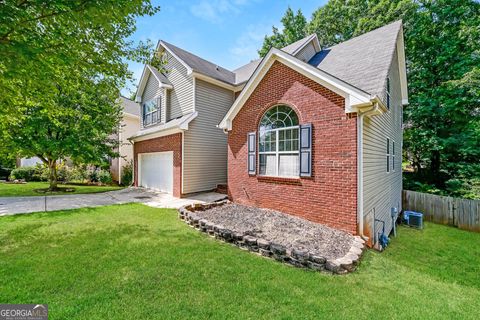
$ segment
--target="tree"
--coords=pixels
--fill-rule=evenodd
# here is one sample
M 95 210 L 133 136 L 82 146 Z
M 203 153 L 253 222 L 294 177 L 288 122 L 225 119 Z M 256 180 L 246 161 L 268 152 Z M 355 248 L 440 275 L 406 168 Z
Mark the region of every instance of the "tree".
M 3 144 L 23 157 L 37 156 L 50 167 L 50 189 L 56 189 L 56 160 L 68 157 L 78 161 L 99 162 L 112 154 L 113 141 L 109 138 L 118 126 L 120 110 L 117 101 L 120 89 L 131 76 L 125 59 L 145 62 L 151 56 L 151 43 L 141 43 L 136 46 L 127 38 L 135 32 L 135 17 L 143 15 L 152 15 L 160 9 L 152 6 L 148 0 L 69 0 L 46 1 L 5 1 L 0 7 L 0 90 L 0 136 Z
M 265 36 L 264 41 L 262 47 L 258 52 L 261 57 L 263 57 L 267 54 L 271 47 L 280 48 L 284 47 L 305 37 L 306 35 L 306 27 L 307 23 L 306 19 L 299 8 L 296 14 L 292 10 L 289 6 L 281 20 L 283 26 L 283 30 L 281 31 L 277 28 L 273 26 L 272 29 L 273 35 L 269 36 Z

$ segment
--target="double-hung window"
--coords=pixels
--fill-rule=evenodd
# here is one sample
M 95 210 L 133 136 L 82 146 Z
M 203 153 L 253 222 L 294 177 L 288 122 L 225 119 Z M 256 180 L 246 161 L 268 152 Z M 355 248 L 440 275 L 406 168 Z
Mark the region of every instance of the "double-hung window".
M 260 175 L 268 176 L 289 177 L 297 177 L 300 175 L 299 150 L 299 123 L 298 116 L 292 108 L 284 105 L 278 105 L 268 110 L 262 118 L 260 122 L 259 131 L 259 171 Z
M 146 101 L 143 105 L 143 125 L 144 127 L 158 123 L 161 120 L 160 109 L 161 102 L 160 97 Z

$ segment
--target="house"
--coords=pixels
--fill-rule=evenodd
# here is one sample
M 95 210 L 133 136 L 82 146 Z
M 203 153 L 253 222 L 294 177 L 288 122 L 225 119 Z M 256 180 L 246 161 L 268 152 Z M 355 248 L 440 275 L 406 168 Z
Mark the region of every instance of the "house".
M 140 129 L 140 104 L 122 96 L 120 98 L 120 102 L 122 106 L 122 118 L 118 134 L 114 137 L 118 140 L 118 146 L 117 151 L 120 156 L 121 157 L 110 160 L 110 171 L 113 180 L 122 183 L 122 179 L 123 171 L 126 165 L 132 163 L 133 165 L 133 144 L 127 139 Z
M 164 70 L 160 71 L 149 65 L 145 66 L 135 99 L 142 105 L 141 128 L 130 140 L 134 143 L 135 185 L 166 191 L 178 197 L 191 193 L 211 190 L 228 181 L 229 197 L 235 202 L 278 210 L 368 238 L 370 245 L 378 244 L 381 233 L 389 234 L 394 220 L 401 210 L 402 175 L 401 170 L 402 126 L 402 108 L 408 101 L 402 23 L 398 21 L 332 47 L 322 48 L 315 33 L 280 50 L 273 47 L 264 58 L 230 71 L 164 41 L 159 42 L 157 50 L 165 59 Z
M 230 199 L 239 203 L 274 209 L 295 215 L 367 238 L 370 245 L 378 245 L 381 233 L 389 234 L 402 207 L 402 153 L 402 108 L 408 101 L 403 33 L 401 20 L 328 48 L 321 49 L 316 37 L 307 38 L 309 49 L 298 55 L 273 48 L 258 65 L 239 95 L 218 126 L 228 132 L 228 187 Z
M 145 65 L 138 87 L 136 99 L 142 106 L 142 117 L 141 129 L 129 139 L 134 143 L 135 185 L 151 188 L 170 193 L 179 198 L 187 194 L 213 190 L 227 183 L 227 137 L 217 126 L 240 93 L 260 61 L 256 60 L 236 70 L 228 70 L 164 41 L 158 41 L 157 52 L 165 62 L 161 71 L 150 65 Z M 308 40 L 314 36 L 282 49 L 297 56 L 304 55 L 306 50 L 310 50 Z

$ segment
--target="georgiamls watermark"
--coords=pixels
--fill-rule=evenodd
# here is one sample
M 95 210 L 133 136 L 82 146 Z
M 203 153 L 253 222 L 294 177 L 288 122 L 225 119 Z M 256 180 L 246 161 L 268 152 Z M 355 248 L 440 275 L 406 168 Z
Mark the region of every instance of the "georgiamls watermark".
M 0 304 L 0 320 L 48 320 L 48 304 Z

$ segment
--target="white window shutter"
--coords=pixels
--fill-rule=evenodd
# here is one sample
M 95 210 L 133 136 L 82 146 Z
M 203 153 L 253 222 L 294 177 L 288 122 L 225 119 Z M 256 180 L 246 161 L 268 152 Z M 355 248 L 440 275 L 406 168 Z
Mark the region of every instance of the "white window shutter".
M 253 175 L 257 174 L 256 173 L 256 132 L 250 132 L 247 137 L 248 141 L 248 174 Z
M 312 124 L 304 124 L 300 126 L 300 177 L 312 177 Z

